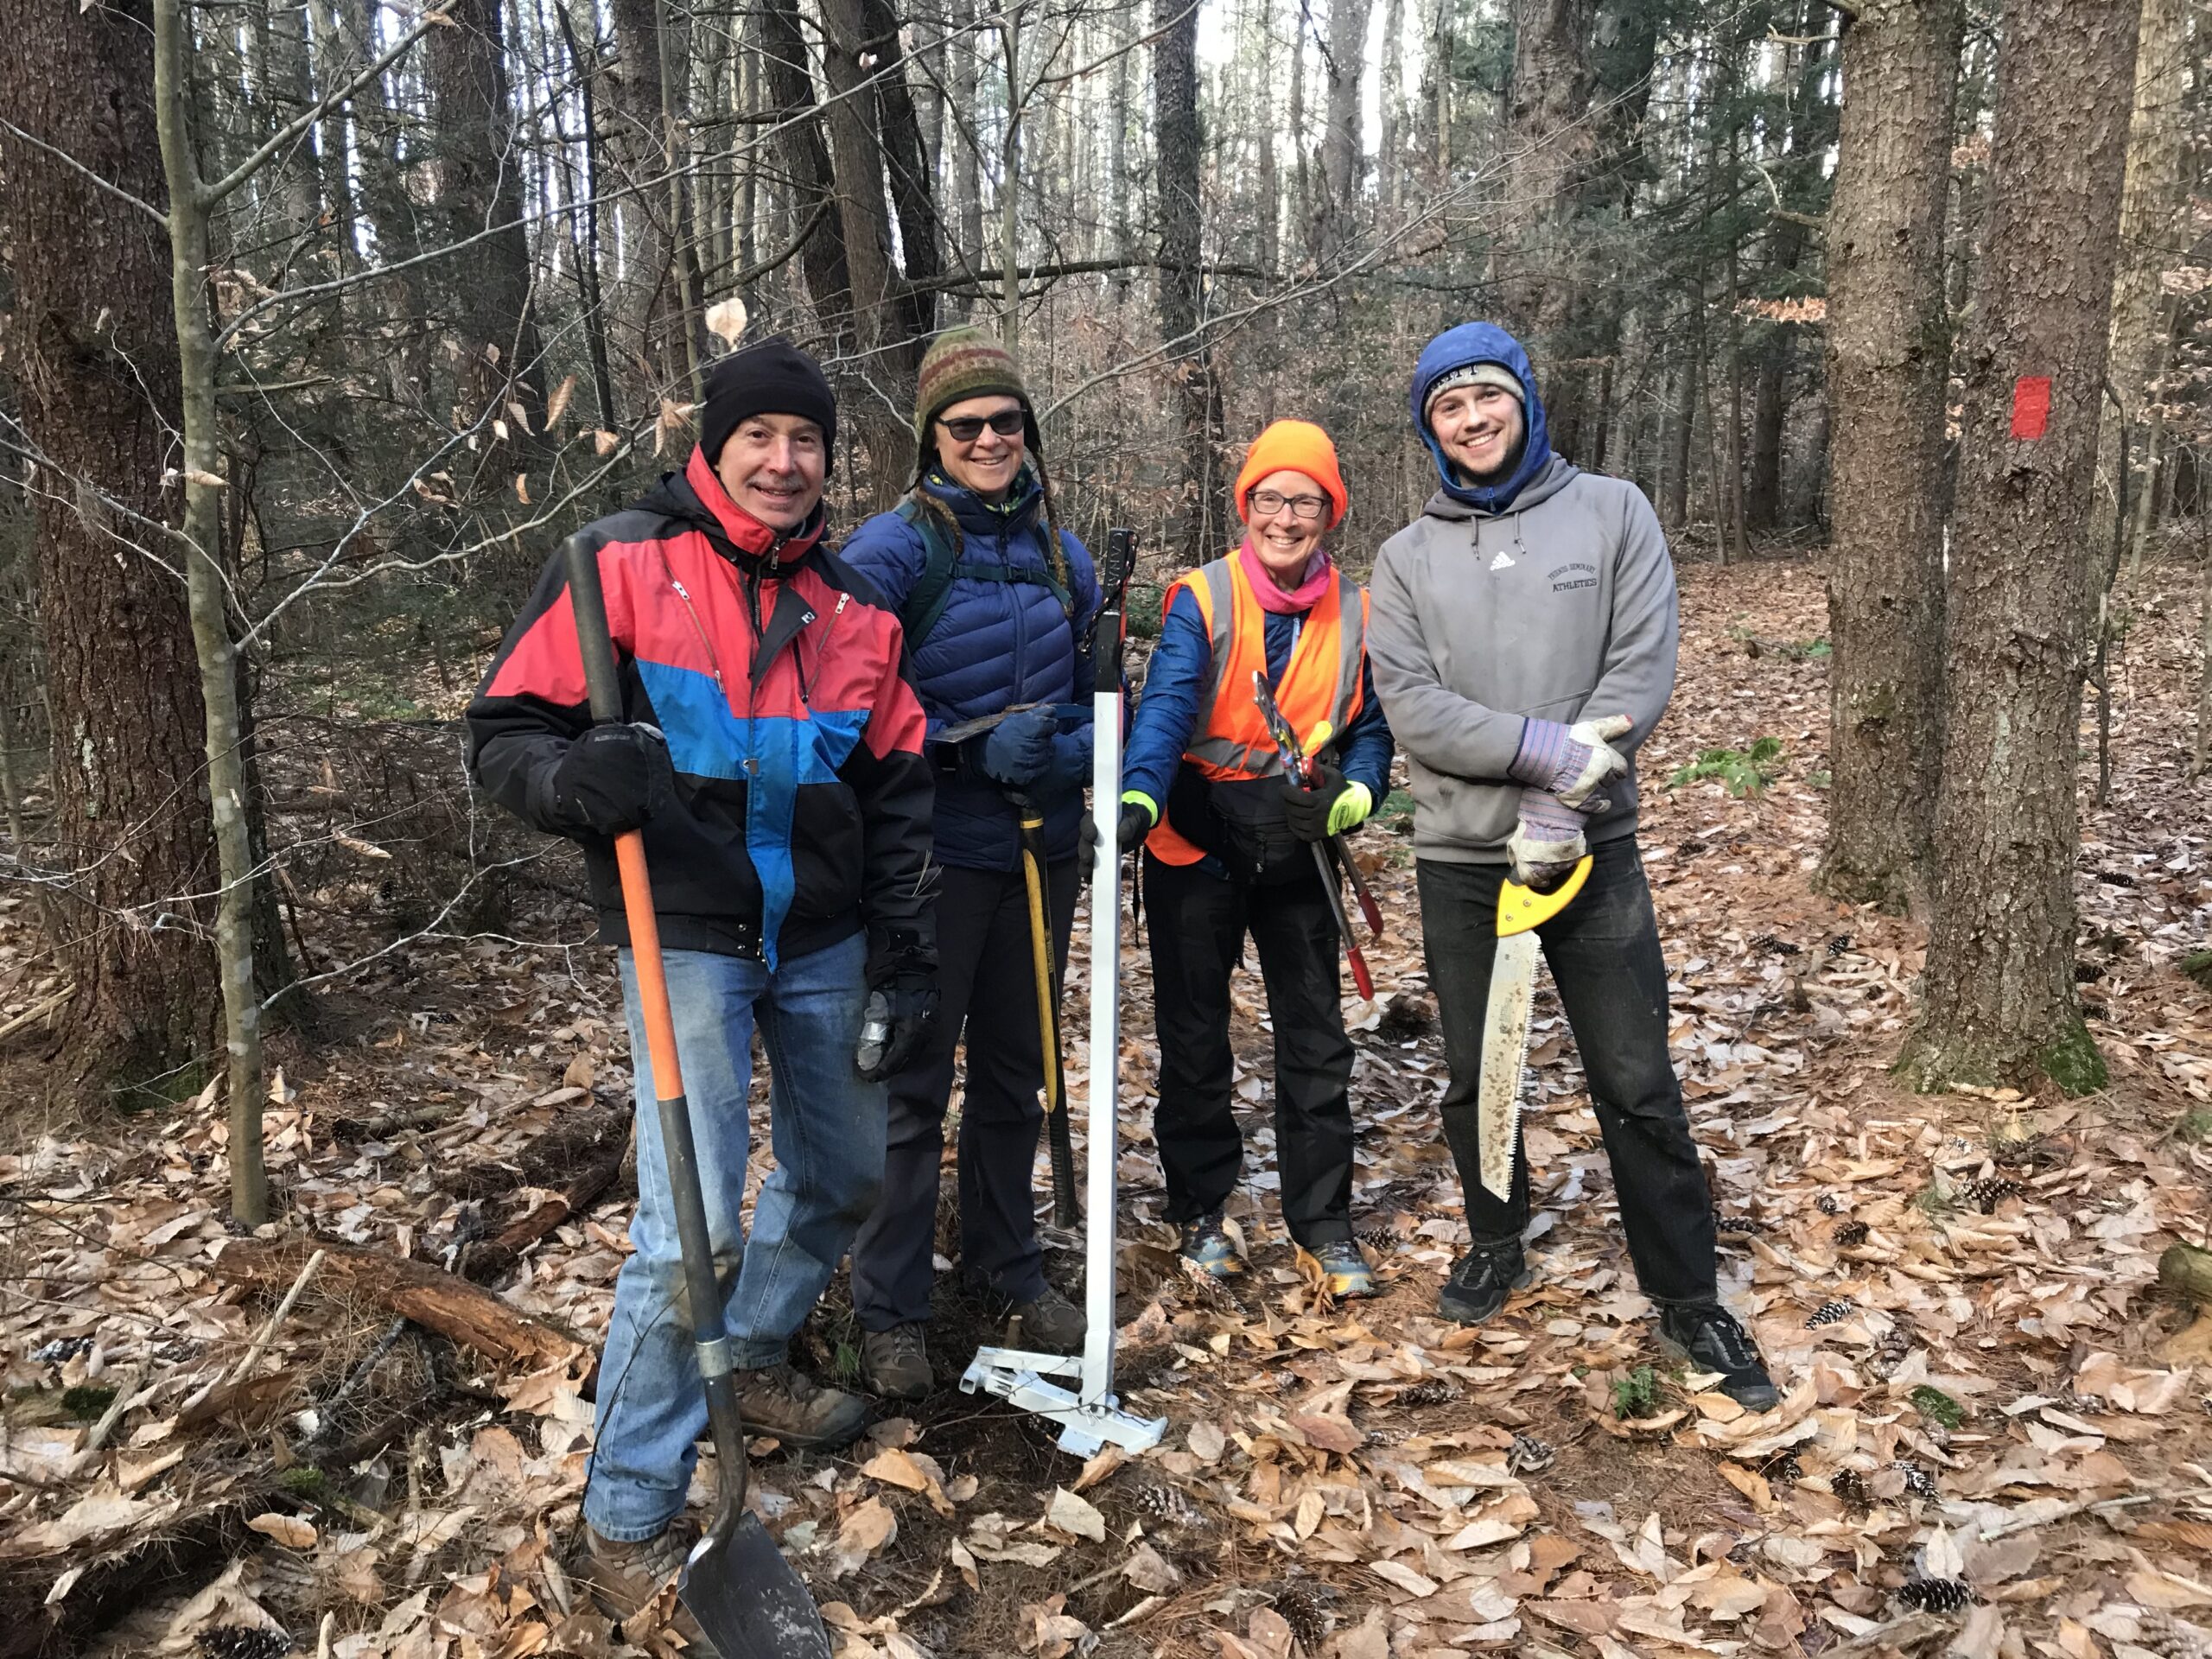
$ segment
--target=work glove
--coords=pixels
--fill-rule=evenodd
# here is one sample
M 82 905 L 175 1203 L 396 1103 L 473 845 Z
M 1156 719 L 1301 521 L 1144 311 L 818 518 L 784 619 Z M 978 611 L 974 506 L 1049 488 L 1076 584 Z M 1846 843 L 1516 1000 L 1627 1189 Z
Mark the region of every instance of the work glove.
M 1607 779 L 1625 774 L 1630 767 L 1626 757 L 1612 747 L 1610 741 L 1628 734 L 1633 723 L 1627 716 L 1613 715 L 1569 725 L 1534 718 L 1526 721 L 1518 751 L 1508 772 L 1510 778 L 1525 787 L 1551 794 L 1570 809 L 1589 815 L 1604 810 L 1607 804 L 1595 793 Z
M 1153 798 L 1141 791 L 1125 791 L 1121 798 L 1121 810 L 1117 825 L 1118 850 L 1123 854 L 1132 851 L 1142 843 L 1159 820 L 1159 807 Z
M 1052 760 L 1056 717 L 1052 709 L 1039 707 L 1009 714 L 982 739 L 978 769 L 990 780 L 1007 788 L 1020 789 L 1033 784 L 1045 774 Z
M 656 813 L 668 808 L 675 799 L 675 778 L 666 741 L 659 728 L 645 723 L 616 723 L 593 727 L 573 742 L 556 766 L 552 780 L 553 808 L 563 824 L 610 837 L 640 827 Z
M 1347 780 L 1340 770 L 1324 762 L 1315 762 L 1311 770 L 1309 785 L 1302 786 L 1286 780 L 1282 786 L 1285 814 L 1293 834 L 1304 842 L 1314 842 L 1338 835 L 1363 821 L 1372 810 L 1372 794 L 1366 785 Z
M 855 1061 L 857 1074 L 863 1082 L 878 1083 L 904 1069 L 919 1048 L 936 1014 L 939 997 L 933 969 L 910 966 L 898 969 L 886 982 L 868 990 Z
M 1519 820 L 1507 843 L 1510 877 L 1516 884 L 1539 893 L 1550 893 L 1564 881 L 1587 851 L 1583 816 L 1548 792 L 1524 788 L 1520 798 Z

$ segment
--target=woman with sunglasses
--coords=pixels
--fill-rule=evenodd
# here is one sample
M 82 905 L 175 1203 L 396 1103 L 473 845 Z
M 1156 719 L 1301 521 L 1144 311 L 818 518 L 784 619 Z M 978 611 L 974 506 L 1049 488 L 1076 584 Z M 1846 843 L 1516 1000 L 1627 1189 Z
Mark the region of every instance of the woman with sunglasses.
M 1284 1221 L 1306 1274 L 1338 1298 L 1377 1294 L 1350 1220 L 1354 1136 L 1347 1091 L 1353 1057 L 1343 1018 L 1338 966 L 1342 944 L 1312 845 L 1359 825 L 1386 793 L 1394 745 L 1365 660 L 1366 593 L 1338 570 L 1322 543 L 1348 505 L 1333 444 L 1318 425 L 1279 420 L 1254 441 L 1236 484 L 1235 500 L 1248 529 L 1240 548 L 1173 584 L 1126 753 L 1119 829 L 1123 850 L 1144 843 L 1142 885 L 1151 944 L 1160 1070 L 1154 1132 L 1183 1256 L 1217 1278 L 1243 1274 L 1248 1265 L 1224 1229 L 1224 1206 L 1238 1180 L 1243 1143 L 1232 1109 L 1230 982 L 1249 932 L 1255 946 L 1274 1028 L 1276 1163 Z M 1309 787 L 1290 782 L 1255 696 L 1256 671 L 1315 760 Z
M 1090 760 L 1089 630 L 1100 604 L 1093 563 L 1083 545 L 1057 524 L 1032 406 L 1017 360 L 988 332 L 962 327 L 937 337 L 919 365 L 915 416 L 918 475 L 906 501 L 861 525 L 842 553 L 899 614 L 929 727 L 935 777 L 940 1011 L 931 1033 L 909 1065 L 889 1079 L 888 1157 L 882 1196 L 853 1246 L 852 1289 L 867 1382 L 884 1398 L 920 1400 L 932 1386 L 925 1330 L 930 1316 L 944 1115 L 964 1027 L 966 1079 L 958 1137 L 960 1269 L 1000 1311 L 1020 1315 L 1023 1347 L 1072 1353 L 1086 1332 L 1083 1313 L 1046 1281 L 1035 1222 L 1033 1173 L 1040 1124 L 1043 1067 L 1028 894 L 1021 868 L 1019 800 L 1042 810 L 1056 996 L 1077 889 L 1077 842 Z

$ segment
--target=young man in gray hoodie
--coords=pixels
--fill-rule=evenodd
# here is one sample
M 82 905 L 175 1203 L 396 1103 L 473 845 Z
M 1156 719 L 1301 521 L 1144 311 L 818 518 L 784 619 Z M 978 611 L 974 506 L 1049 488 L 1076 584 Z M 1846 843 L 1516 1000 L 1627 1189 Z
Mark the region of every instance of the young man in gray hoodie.
M 1520 343 L 1493 325 L 1469 322 L 1446 332 L 1423 350 L 1412 383 L 1412 415 L 1442 480 L 1420 518 L 1383 544 L 1372 576 L 1370 651 L 1377 691 L 1412 768 L 1419 887 L 1431 985 L 1437 994 L 1451 1075 L 1441 1116 L 1465 1192 L 1471 1243 L 1439 1297 L 1443 1315 L 1466 1324 L 1488 1319 L 1531 1277 L 1521 1244 L 1529 1212 L 1526 1153 L 1517 1148 L 1510 1199 L 1481 1186 L 1477 1104 L 1499 889 L 1505 877 L 1541 892 L 1558 887 L 1586 851 L 1594 866 L 1580 895 L 1537 931 L 1585 1066 L 1639 1285 L 1659 1310 L 1662 1344 L 1721 1378 L 1721 1389 L 1752 1410 L 1771 1408 L 1778 1395 L 1749 1332 L 1717 1300 L 1713 1216 L 1669 1052 L 1666 969 L 1637 847 L 1635 749 L 1661 719 L 1673 687 L 1677 647 L 1677 599 L 1669 551 L 1649 503 L 1627 481 L 1586 474 L 1551 452 L 1535 380 Z

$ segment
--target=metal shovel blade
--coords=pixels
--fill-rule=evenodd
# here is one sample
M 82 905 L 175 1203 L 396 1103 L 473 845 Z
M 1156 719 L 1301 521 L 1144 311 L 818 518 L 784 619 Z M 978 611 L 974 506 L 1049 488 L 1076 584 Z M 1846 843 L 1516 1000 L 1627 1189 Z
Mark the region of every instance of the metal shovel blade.
M 726 1540 L 705 1539 L 693 1553 L 679 1589 L 679 1599 L 698 1623 L 719 1659 L 834 1659 L 830 1639 L 810 1593 L 754 1514 L 743 1513 Z
M 1537 934 L 1529 931 L 1498 939 L 1493 959 L 1483 1042 L 1478 1098 L 1479 1175 L 1483 1187 L 1501 1199 L 1510 1198 L 1515 1154 L 1518 1141 L 1519 1096 L 1531 1010 L 1538 947 Z

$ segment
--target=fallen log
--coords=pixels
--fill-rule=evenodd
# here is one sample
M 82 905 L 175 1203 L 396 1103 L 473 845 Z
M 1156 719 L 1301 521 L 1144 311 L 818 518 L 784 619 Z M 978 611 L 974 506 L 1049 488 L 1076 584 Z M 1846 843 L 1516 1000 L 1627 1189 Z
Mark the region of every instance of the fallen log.
M 583 1344 L 581 1337 L 556 1324 L 518 1310 L 490 1290 L 425 1263 L 332 1240 L 300 1238 L 273 1241 L 241 1240 L 230 1243 L 213 1264 L 218 1276 L 230 1282 L 278 1289 L 292 1284 L 309 1255 L 319 1247 L 327 1255 L 318 1279 L 324 1294 L 372 1302 L 497 1361 L 540 1365 L 569 1357 Z
M 468 1279 L 482 1284 L 493 1283 L 513 1268 L 524 1252 L 570 1219 L 585 1213 L 615 1181 L 627 1153 L 627 1133 L 608 1136 L 596 1145 L 591 1162 L 560 1190 L 494 1235 L 470 1245 L 460 1267 Z
M 2212 1251 L 2178 1243 L 2169 1248 L 2160 1257 L 2158 1277 L 2163 1287 L 2204 1307 L 2212 1308 Z

